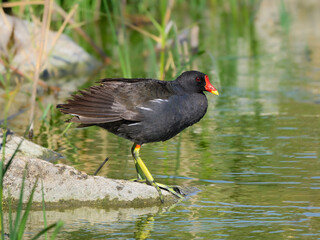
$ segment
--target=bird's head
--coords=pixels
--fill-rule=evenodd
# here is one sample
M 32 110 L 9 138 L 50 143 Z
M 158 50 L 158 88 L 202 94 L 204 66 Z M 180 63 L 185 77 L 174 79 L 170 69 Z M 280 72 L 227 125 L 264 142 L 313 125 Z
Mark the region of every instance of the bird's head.
M 180 84 L 186 91 L 193 92 L 200 92 L 207 91 L 212 93 L 216 95 L 220 95 L 219 94 L 216 88 L 210 83 L 208 75 L 205 74 L 201 72 L 195 71 L 187 71 L 183 73 L 177 78 L 177 80 Z

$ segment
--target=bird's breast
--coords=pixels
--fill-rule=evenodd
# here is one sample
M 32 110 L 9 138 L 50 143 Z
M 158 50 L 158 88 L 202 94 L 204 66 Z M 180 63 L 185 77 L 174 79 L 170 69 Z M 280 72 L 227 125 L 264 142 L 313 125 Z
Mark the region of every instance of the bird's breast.
M 167 99 L 154 99 L 147 102 L 149 103 L 138 106 L 139 110 L 143 116 L 142 124 L 132 125 L 132 128 L 139 128 L 141 133 L 147 142 L 164 141 L 174 136 L 189 126 L 190 126 L 197 122 L 205 115 L 208 105 L 207 100 L 204 94 L 193 94 L 191 95 L 173 96 Z

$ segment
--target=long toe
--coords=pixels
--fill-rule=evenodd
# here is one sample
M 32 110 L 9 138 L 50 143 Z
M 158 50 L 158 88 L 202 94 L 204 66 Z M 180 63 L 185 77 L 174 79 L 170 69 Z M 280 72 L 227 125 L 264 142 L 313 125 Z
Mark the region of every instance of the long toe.
M 164 203 L 164 198 L 160 188 L 158 184 L 159 183 L 157 183 L 153 181 L 153 182 L 150 183 L 149 181 L 148 184 L 150 184 L 155 187 L 159 194 L 160 199 L 161 203 Z
M 155 187 L 159 194 L 160 199 L 162 203 L 164 202 L 164 198 L 162 193 L 161 190 L 162 189 L 167 191 L 174 195 L 175 197 L 180 198 L 184 198 L 185 196 L 185 195 L 178 186 L 167 186 L 167 185 L 155 182 L 150 182 L 144 179 L 130 179 L 130 181 L 137 182 L 153 186 Z
M 141 183 L 148 184 L 146 179 L 143 179 L 136 178 L 128 180 L 132 182 L 137 182 Z
M 175 186 L 171 187 L 160 183 L 156 183 L 159 187 L 160 188 L 165 190 L 171 193 L 175 196 L 179 198 L 183 198 L 185 195 L 180 189 L 179 187 Z

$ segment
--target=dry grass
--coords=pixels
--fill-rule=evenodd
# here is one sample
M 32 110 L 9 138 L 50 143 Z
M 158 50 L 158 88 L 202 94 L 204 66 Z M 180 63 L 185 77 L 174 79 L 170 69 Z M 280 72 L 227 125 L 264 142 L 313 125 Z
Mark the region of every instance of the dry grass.
M 41 69 L 41 67 L 43 60 L 44 49 L 46 48 L 48 38 L 48 34 L 50 27 L 50 22 L 52 14 L 52 10 L 53 0 L 45 0 L 45 4 L 44 13 L 43 17 L 42 22 L 40 37 L 40 45 L 38 51 L 37 60 L 35 68 L 33 83 L 32 93 L 31 98 L 31 105 L 29 121 L 30 122 L 29 135 L 30 139 L 33 136 L 34 120 L 36 101 L 37 88 Z

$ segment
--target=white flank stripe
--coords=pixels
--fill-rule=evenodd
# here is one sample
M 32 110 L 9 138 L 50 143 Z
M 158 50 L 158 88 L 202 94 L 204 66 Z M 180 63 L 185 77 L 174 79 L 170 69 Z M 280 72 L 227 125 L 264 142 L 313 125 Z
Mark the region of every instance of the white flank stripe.
M 164 102 L 168 102 L 168 100 L 164 99 L 153 99 L 155 100 L 151 100 L 151 102 L 160 103 Z
M 140 125 L 142 123 L 131 123 L 133 124 L 129 124 L 128 126 Z
M 140 109 L 150 111 L 154 111 L 152 109 L 144 107 L 139 107 Z

